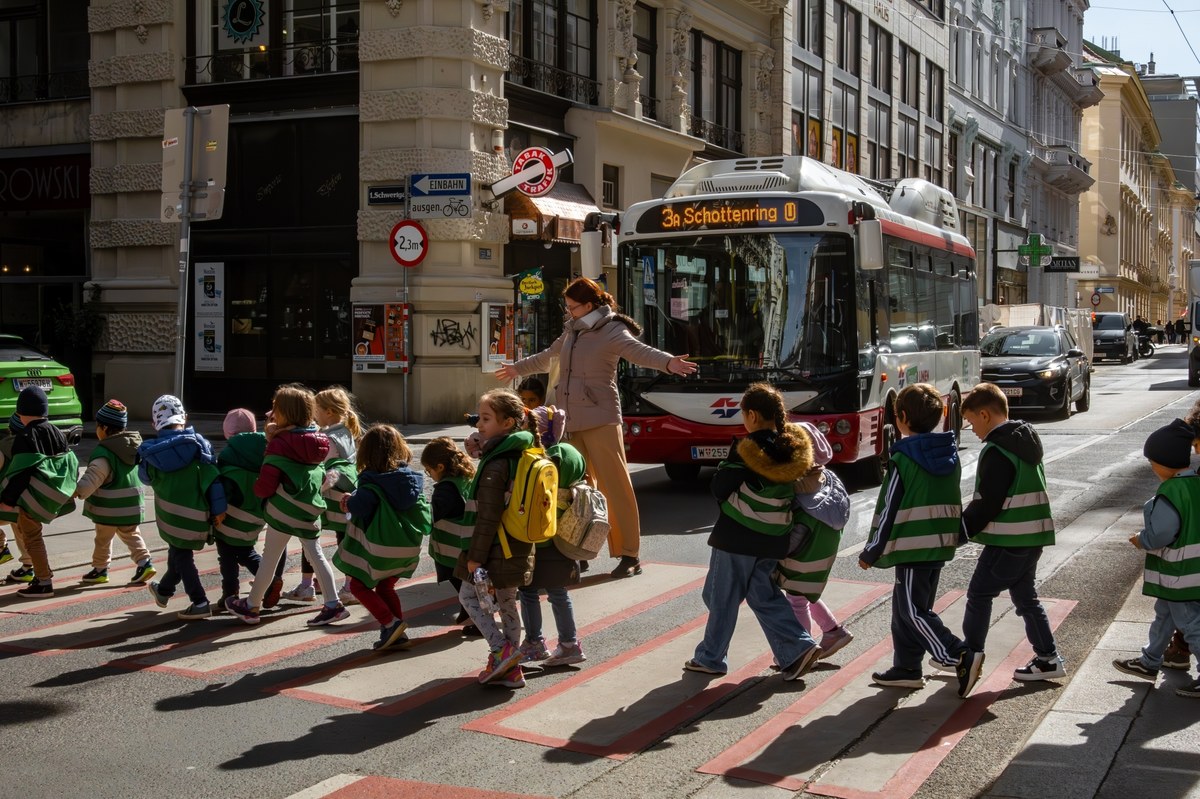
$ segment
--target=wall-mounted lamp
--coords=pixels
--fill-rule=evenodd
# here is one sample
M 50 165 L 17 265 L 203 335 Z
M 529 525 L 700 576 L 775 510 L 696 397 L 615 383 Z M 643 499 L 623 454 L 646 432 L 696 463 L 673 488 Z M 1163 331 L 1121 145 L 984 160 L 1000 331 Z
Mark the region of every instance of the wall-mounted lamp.
M 500 129 L 494 129 L 492 132 L 492 145 L 494 153 L 503 153 L 505 149 L 504 142 L 504 131 Z
M 570 245 L 569 250 L 572 253 L 578 253 L 580 249 L 578 245 Z
M 549 250 L 553 248 L 553 243 L 549 241 L 545 241 L 543 245 L 545 249 Z

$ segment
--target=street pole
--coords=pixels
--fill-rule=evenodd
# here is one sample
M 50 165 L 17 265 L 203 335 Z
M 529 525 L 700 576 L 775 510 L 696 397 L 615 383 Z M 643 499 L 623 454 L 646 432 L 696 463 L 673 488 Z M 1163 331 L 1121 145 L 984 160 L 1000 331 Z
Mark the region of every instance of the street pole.
M 183 176 L 180 186 L 180 205 L 179 275 L 175 374 L 173 388 L 175 396 L 183 401 L 187 340 L 187 307 L 189 292 L 190 225 L 193 216 L 192 207 L 193 196 L 196 188 L 193 179 L 193 148 L 195 116 L 212 113 L 209 109 L 189 106 L 183 109 L 184 127 L 184 153 Z M 198 196 L 206 197 L 206 193 Z

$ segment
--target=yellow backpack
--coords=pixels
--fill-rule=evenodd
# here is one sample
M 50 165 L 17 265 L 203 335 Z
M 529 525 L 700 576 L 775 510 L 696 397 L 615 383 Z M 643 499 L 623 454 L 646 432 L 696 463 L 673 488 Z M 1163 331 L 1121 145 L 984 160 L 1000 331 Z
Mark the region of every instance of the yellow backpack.
M 558 470 L 552 459 L 548 458 L 543 447 L 529 447 L 521 452 L 512 467 L 512 481 L 500 525 L 500 543 L 505 558 L 511 558 L 512 554 L 508 542 L 508 537 L 527 543 L 536 544 L 550 539 L 556 535 L 557 525 Z

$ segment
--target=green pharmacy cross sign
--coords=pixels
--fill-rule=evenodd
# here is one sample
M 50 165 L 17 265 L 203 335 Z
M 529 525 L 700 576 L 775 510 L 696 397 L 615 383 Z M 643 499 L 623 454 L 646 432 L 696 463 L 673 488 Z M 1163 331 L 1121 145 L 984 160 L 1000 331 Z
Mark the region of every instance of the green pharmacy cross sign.
M 1046 267 L 1052 264 L 1053 247 L 1043 244 L 1042 237 L 1038 234 L 1029 234 L 1024 245 L 1018 245 L 1017 250 L 1022 264 L 1034 267 Z

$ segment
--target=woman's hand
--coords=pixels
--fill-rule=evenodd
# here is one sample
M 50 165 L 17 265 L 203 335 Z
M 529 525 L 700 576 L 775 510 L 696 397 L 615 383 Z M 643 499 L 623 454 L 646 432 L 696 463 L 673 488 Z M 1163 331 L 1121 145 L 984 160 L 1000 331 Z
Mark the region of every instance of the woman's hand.
M 503 382 L 507 382 L 516 379 L 519 375 L 517 371 L 512 363 L 503 363 L 494 373 L 497 379 Z
M 666 368 L 668 373 L 678 375 L 685 376 L 693 374 L 698 370 L 698 364 L 686 360 L 688 356 L 687 354 L 672 356 Z

